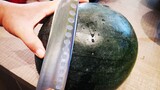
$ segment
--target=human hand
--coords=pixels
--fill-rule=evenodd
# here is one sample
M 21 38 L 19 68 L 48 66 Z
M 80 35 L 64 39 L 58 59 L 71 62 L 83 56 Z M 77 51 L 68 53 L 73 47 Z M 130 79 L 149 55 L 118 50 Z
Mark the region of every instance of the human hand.
M 0 23 L 8 32 L 21 39 L 30 50 L 34 53 L 40 58 L 43 58 L 45 54 L 45 50 L 42 44 L 42 43 L 38 37 L 34 34 L 33 30 L 34 28 L 38 23 L 40 21 L 45 17 L 53 13 L 55 10 L 56 5 L 58 0 L 53 0 L 55 1 L 40 2 L 36 2 L 28 4 L 19 4 L 11 3 L 3 1 L 0 1 L 4 4 L 0 4 L 3 5 L 3 15 Z M 88 2 L 88 0 L 80 0 L 80 2 Z

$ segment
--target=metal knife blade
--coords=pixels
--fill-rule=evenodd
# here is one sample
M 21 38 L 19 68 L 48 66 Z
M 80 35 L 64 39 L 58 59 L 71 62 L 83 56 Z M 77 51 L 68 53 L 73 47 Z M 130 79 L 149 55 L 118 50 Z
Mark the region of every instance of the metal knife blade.
M 78 13 L 78 7 L 79 1 L 77 0 L 60 0 L 57 8 L 54 14 L 53 20 L 52 23 L 51 30 L 46 50 L 46 55 L 45 55 L 41 71 L 38 83 L 36 90 L 45 90 L 49 89 L 58 90 L 64 90 L 67 78 L 70 62 L 72 56 L 72 52 L 76 30 L 77 19 Z

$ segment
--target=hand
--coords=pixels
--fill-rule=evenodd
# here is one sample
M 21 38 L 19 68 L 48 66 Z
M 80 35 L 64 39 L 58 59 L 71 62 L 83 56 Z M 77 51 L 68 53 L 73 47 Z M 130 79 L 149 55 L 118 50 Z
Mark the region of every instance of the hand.
M 56 5 L 58 0 L 53 0 L 55 1 L 40 2 L 36 2 L 28 4 L 16 4 L 3 1 L 2 0 L 3 10 L 3 14 L 1 22 L 0 22 L 7 31 L 17 37 L 21 39 L 30 50 L 34 53 L 40 58 L 43 58 L 45 54 L 45 50 L 42 44 L 42 43 L 38 37 L 34 34 L 33 30 L 34 28 L 38 23 L 41 20 L 46 16 L 47 16 L 53 13 L 55 10 Z M 80 2 L 88 2 L 88 0 L 80 0 Z

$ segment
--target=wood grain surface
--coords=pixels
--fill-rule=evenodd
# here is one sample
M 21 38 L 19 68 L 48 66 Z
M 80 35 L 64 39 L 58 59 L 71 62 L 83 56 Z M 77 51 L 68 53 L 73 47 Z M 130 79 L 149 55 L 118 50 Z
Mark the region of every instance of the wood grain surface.
M 150 4 L 149 0 L 111 0 L 103 1 L 105 0 L 99 2 L 107 5 L 114 10 L 122 14 L 129 20 L 133 27 L 135 31 L 138 38 L 138 41 L 139 47 L 137 60 L 133 69 L 131 73 L 127 79 L 125 81 L 118 89 L 119 90 L 160 90 L 160 11 L 153 9 L 154 8 L 148 4 Z M 38 79 L 38 75 L 35 68 L 34 57 L 33 53 L 22 43 L 22 41 L 6 32 L 1 26 L 0 31 L 0 65 L 4 67 L 3 69 L 7 69 L 8 70 L 16 76 L 27 82 L 28 82 L 31 86 L 36 87 Z M 35 29 L 36 33 L 38 31 L 41 26 L 42 25 L 38 25 Z M 151 1 L 155 1 L 157 0 L 153 0 Z

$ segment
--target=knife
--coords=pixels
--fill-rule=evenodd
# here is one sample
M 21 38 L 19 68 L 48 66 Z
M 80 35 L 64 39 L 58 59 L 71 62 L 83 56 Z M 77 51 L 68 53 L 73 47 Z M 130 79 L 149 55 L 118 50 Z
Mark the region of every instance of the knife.
M 74 39 L 76 31 L 77 24 L 78 10 L 79 1 L 77 0 L 59 0 L 58 3 L 56 10 L 53 17 L 52 24 L 49 37 L 47 46 L 46 51 L 46 55 L 45 55 L 38 83 L 36 90 L 64 90 L 68 74 L 72 53 L 74 43 Z

